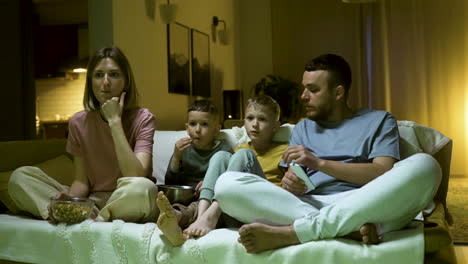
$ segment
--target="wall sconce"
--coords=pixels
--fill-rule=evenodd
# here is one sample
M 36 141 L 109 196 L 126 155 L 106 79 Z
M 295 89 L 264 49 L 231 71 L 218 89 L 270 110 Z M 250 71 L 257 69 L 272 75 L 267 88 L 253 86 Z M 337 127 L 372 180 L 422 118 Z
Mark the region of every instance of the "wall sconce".
M 219 42 L 222 44 L 226 45 L 228 44 L 227 35 L 226 24 L 224 20 L 220 20 L 217 16 L 213 16 L 212 23 L 212 36 L 213 42 L 216 42 L 216 39 L 219 38 Z M 222 23 L 223 24 L 223 28 L 221 30 L 217 31 L 217 26 L 220 24 L 218 23 Z
M 167 3 L 165 4 L 160 4 L 159 6 L 160 16 L 162 21 L 167 24 L 173 23 L 175 21 L 177 10 L 177 5 L 173 4 L 170 3 L 170 0 L 167 0 Z

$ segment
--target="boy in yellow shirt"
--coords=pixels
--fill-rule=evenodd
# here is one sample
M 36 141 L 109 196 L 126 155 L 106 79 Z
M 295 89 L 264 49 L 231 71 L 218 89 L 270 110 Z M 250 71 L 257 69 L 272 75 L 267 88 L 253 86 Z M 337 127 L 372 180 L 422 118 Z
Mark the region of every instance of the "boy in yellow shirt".
M 198 215 L 196 221 L 190 225 L 187 229 L 182 232 L 174 212 L 169 202 L 161 191 L 158 195 L 157 203 L 161 213 L 158 220 L 159 229 L 163 232 L 173 245 L 178 246 L 182 245 L 189 236 L 202 236 L 214 229 L 222 212 L 215 198 L 214 188 L 217 179 L 223 172 L 230 171 L 235 171 L 248 172 L 263 176 L 271 182 L 279 186 L 284 173 L 278 165 L 281 160 L 284 150 L 288 147 L 288 143 L 278 143 L 273 141 L 273 137 L 279 127 L 280 108 L 276 101 L 270 97 L 264 95 L 255 97 L 249 99 L 246 109 L 246 114 L 244 125 L 251 141 L 242 145 L 237 147 L 234 154 L 224 151 L 217 152 L 210 160 L 209 166 L 201 188 L 198 209 Z

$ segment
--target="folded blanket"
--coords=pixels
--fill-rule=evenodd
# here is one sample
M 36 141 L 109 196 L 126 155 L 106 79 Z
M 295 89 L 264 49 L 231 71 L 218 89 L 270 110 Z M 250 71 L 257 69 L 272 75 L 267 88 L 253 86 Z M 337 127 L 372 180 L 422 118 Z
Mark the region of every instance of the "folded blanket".
M 303 263 L 307 262 L 320 263 L 423 263 L 424 255 L 424 242 L 422 224 L 417 222 L 410 228 L 385 234 L 383 238 L 384 242 L 377 245 L 365 245 L 359 242 L 342 238 L 317 241 L 264 252 L 260 254 L 247 254 L 242 246 L 237 242 L 238 234 L 235 229 L 218 229 L 199 239 L 190 239 L 180 248 L 172 247 L 154 223 L 143 224 L 126 223 L 118 220 L 108 223 L 98 223 L 90 221 L 86 221 L 80 224 L 67 226 L 62 224 L 55 226 L 43 221 L 8 215 L 0 215 L 0 259 L 4 259 L 34 263 L 84 263 L 88 264 L 99 263 L 160 263 L 164 264 L 209 263 L 237 264 L 242 263 Z

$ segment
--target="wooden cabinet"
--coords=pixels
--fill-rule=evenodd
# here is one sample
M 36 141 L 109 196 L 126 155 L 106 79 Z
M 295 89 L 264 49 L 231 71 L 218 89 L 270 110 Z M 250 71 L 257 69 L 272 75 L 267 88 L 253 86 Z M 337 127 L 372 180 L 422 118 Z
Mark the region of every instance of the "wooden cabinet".
M 68 134 L 68 121 L 43 121 L 40 126 L 42 131 L 43 137 L 44 139 L 59 138 L 67 138 Z

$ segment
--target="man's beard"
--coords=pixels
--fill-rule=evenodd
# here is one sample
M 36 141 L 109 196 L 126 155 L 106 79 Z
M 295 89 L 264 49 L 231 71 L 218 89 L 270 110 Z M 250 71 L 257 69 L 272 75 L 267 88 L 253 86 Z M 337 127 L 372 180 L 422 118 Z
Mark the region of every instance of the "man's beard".
M 318 107 L 320 108 L 315 108 L 314 114 L 310 115 L 306 112 L 306 117 L 311 120 L 316 121 L 327 121 L 332 112 L 330 108 Z

